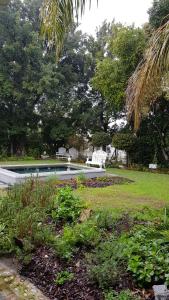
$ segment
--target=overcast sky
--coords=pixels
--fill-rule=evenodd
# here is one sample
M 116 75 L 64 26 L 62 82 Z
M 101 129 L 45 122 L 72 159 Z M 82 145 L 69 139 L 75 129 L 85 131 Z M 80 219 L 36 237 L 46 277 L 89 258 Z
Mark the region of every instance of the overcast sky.
M 92 6 L 90 10 L 86 6 L 86 11 L 81 21 L 81 27 L 80 27 L 83 31 L 94 35 L 96 27 L 102 24 L 102 23 L 106 18 L 109 22 L 115 19 L 116 22 L 120 22 L 124 24 L 130 25 L 134 22 L 136 26 L 140 26 L 148 21 L 148 17 L 147 10 L 151 7 L 153 0 L 99 0 L 99 6 L 96 5 L 97 1 L 96 0 L 92 0 Z

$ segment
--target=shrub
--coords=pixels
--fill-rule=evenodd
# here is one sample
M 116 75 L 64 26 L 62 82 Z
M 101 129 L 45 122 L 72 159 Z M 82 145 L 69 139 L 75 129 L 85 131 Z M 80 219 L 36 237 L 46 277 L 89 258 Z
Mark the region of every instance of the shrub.
M 136 231 L 130 236 L 124 238 L 123 242 L 126 246 L 123 253 L 127 259 L 128 269 L 133 275 L 135 279 L 139 284 L 141 286 L 151 286 L 155 283 L 165 282 L 169 285 L 169 276 L 168 272 L 169 266 L 169 238 L 168 240 L 169 234 L 167 230 L 168 237 L 165 232 L 161 232 L 157 229 L 151 226 L 151 227 L 141 229 Z M 165 234 L 167 237 L 166 239 Z
M 114 147 L 120 150 L 124 150 L 128 152 L 130 152 L 133 148 L 135 145 L 135 140 L 136 140 L 135 136 L 131 133 L 116 133 L 113 137 L 113 138 L 112 142 Z
M 95 213 L 94 218 L 96 222 L 98 228 L 105 230 L 111 230 L 113 227 L 115 223 L 116 222 L 117 222 L 118 215 L 106 209 L 102 210 L 101 210 Z
M 10 237 L 7 229 L 5 225 L 0 223 L 0 255 L 8 254 L 12 252 L 13 252 L 13 250 L 14 246 Z
M 78 197 L 74 195 L 71 188 L 69 187 L 65 187 L 67 188 L 60 189 L 57 196 L 54 201 L 54 205 L 55 207 L 52 211 L 51 213 L 52 217 L 55 221 L 72 222 L 74 222 L 79 217 L 81 213 L 83 208 L 85 207 L 83 201 Z
M 72 227 L 68 226 L 65 226 L 62 236 L 58 238 L 56 242 L 56 246 L 57 254 L 62 257 L 68 259 L 72 256 L 73 252 L 77 251 L 78 249 L 79 248 L 83 246 L 87 248 L 85 249 L 91 248 L 98 244 L 98 243 L 100 239 L 100 233 L 97 228 L 93 221 L 90 220 L 80 224 L 76 224 L 76 225 Z
M 40 183 L 37 181 L 30 180 L 24 184 L 13 187 L 6 196 L 2 197 L 0 204 L 0 224 L 3 224 L 0 235 L 2 236 L 1 241 L 3 245 L 1 248 L 3 253 L 8 253 L 13 251 L 18 252 L 18 248 L 19 249 L 27 254 L 32 251 L 33 246 L 37 243 L 43 242 L 47 242 L 47 235 L 45 231 L 46 227 L 48 227 L 48 233 L 49 239 L 52 234 L 52 226 L 47 226 L 44 222 L 48 215 L 48 210 L 51 209 L 54 190 L 51 186 Z
M 98 147 L 102 147 L 102 146 L 104 147 L 110 144 L 111 142 L 111 138 L 109 134 L 104 132 L 95 132 L 97 133 L 93 134 L 92 141 L 92 145 Z
M 123 244 L 119 244 L 117 240 L 116 241 L 112 235 L 108 240 L 99 244 L 99 245 L 93 253 L 88 256 L 88 271 L 91 278 L 99 284 L 99 287 L 103 288 L 107 288 L 119 285 L 122 280 L 122 278 L 126 272 L 127 270 L 127 266 L 123 255 L 123 251 L 125 246 Z
M 136 296 L 133 296 L 131 292 L 128 290 L 124 290 L 126 291 L 123 291 L 119 293 L 115 292 L 116 291 L 111 291 L 104 293 L 105 299 L 106 300 L 137 300 L 141 299 Z

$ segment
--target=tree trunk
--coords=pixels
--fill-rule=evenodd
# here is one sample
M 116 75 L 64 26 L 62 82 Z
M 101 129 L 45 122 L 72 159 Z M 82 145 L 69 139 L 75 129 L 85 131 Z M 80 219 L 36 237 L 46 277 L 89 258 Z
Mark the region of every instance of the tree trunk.
M 10 145 L 10 155 L 13 156 L 14 152 L 13 140 L 12 142 L 11 140 Z

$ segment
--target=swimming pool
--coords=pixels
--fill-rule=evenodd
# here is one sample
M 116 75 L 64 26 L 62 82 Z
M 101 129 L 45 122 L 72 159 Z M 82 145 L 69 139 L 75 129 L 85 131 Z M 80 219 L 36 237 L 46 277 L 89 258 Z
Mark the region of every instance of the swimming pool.
M 0 169 L 0 181 L 9 185 L 11 185 L 24 182 L 27 179 L 31 177 L 35 178 L 37 177 L 41 180 L 45 180 L 55 176 L 59 179 L 62 180 L 70 179 L 76 177 L 81 174 L 82 174 L 88 178 L 100 177 L 105 175 L 105 170 L 100 168 L 86 167 L 88 166 L 82 165 L 71 164 L 69 163 L 60 164 L 56 163 L 58 164 L 39 164 L 33 165 L 35 164 L 27 165 L 13 165 L 1 166 Z

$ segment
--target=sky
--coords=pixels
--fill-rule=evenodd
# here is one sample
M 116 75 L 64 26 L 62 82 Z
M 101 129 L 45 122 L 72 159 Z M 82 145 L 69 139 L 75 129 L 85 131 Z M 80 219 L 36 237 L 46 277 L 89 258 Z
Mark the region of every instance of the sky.
M 148 16 L 147 11 L 152 5 L 153 0 L 100 0 L 97 8 L 97 0 L 92 0 L 92 5 L 90 11 L 88 6 L 86 6 L 86 10 L 85 14 L 82 19 L 80 28 L 81 28 L 83 32 L 88 32 L 86 33 L 95 35 L 95 30 L 106 18 L 109 22 L 115 19 L 116 22 L 120 22 L 127 25 L 130 25 L 134 23 L 137 27 L 142 25 L 148 21 Z

